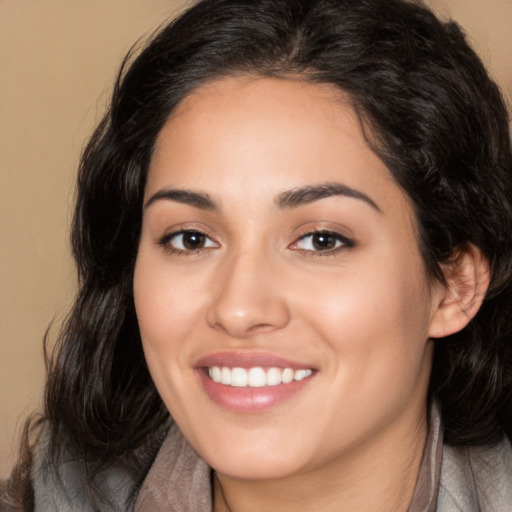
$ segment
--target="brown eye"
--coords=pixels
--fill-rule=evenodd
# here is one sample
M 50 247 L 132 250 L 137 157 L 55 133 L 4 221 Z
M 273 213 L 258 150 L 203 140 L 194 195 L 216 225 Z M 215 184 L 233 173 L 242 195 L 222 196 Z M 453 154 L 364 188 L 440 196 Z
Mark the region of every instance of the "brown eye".
M 189 250 L 195 250 L 204 247 L 206 239 L 206 236 L 198 232 L 190 232 L 186 232 L 182 234 L 182 242 L 184 249 Z
M 293 248 L 312 253 L 327 253 L 336 251 L 345 247 L 354 247 L 354 242 L 337 232 L 325 231 L 319 231 L 317 232 L 313 232 L 302 236 L 298 241 L 294 243 Z
M 183 230 L 178 232 L 167 235 L 159 242 L 159 244 L 172 250 L 179 252 L 192 252 L 207 248 L 217 247 L 217 244 L 205 234 L 201 232 L 193 230 Z
M 315 249 L 320 251 L 334 249 L 337 245 L 337 241 L 335 237 L 330 233 L 315 233 L 312 237 L 312 244 Z

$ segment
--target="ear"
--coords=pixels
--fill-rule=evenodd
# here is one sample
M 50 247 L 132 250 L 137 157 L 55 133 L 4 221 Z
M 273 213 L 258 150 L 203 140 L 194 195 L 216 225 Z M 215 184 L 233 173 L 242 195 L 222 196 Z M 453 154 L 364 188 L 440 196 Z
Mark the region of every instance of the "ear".
M 488 261 L 479 248 L 471 244 L 466 244 L 459 248 L 453 260 L 448 264 L 442 266 L 447 286 L 439 285 L 438 293 L 433 293 L 434 303 L 433 315 L 429 327 L 429 336 L 433 338 L 441 338 L 455 333 L 463 329 L 477 313 L 483 301 L 489 285 L 490 277 L 490 270 Z

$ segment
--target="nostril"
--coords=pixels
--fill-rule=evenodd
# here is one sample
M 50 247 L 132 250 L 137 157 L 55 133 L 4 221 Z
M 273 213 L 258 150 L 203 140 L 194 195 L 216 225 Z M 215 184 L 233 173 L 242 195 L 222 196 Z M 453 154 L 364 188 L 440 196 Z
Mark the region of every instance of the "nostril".
M 262 331 L 271 331 L 275 329 L 276 327 L 270 324 L 262 323 L 255 325 L 250 327 L 249 331 L 251 332 Z
M 288 323 L 289 316 L 285 307 L 280 310 L 268 311 L 254 311 L 250 314 L 226 314 L 226 312 L 212 311 L 209 324 L 214 328 L 222 331 L 234 337 L 245 337 L 254 335 L 258 333 L 263 333 L 270 332 L 283 327 Z M 268 321 L 261 321 L 262 316 L 268 318 Z

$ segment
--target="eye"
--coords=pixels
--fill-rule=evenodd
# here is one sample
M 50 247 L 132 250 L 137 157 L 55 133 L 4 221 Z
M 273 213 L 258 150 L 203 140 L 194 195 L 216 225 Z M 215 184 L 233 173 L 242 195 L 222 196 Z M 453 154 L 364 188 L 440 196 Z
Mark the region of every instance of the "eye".
M 196 230 L 183 230 L 166 235 L 159 242 L 159 244 L 171 250 L 178 252 L 192 252 L 207 248 L 217 247 L 217 244 L 205 234 Z
M 329 253 L 345 247 L 353 247 L 354 243 L 344 236 L 339 233 L 328 231 L 318 231 L 306 234 L 302 236 L 293 244 L 292 248 L 304 251 L 320 252 Z

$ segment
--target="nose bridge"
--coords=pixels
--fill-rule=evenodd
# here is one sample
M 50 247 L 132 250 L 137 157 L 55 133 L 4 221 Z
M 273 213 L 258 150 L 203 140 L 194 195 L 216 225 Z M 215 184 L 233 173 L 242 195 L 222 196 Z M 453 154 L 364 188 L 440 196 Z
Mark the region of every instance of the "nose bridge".
M 215 295 L 208 313 L 208 321 L 211 325 L 224 331 L 235 337 L 246 337 L 261 331 L 268 331 L 284 327 L 289 320 L 289 313 L 285 297 L 285 289 L 279 284 L 279 275 L 275 259 L 270 255 L 260 250 L 251 250 L 247 248 L 232 253 L 223 263 L 223 268 L 214 278 L 217 282 Z

